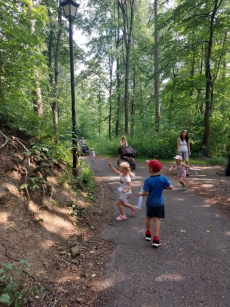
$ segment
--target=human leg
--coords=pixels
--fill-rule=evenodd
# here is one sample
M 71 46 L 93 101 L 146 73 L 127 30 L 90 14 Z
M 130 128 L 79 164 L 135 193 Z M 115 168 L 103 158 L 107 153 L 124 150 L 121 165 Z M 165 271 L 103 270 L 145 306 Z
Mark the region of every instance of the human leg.
M 160 227 L 160 218 L 156 217 L 154 217 L 154 235 L 153 239 L 152 244 L 153 247 L 157 247 L 161 245 L 161 243 L 159 239 Z
M 137 209 L 137 206 L 129 205 L 131 204 L 123 202 L 122 205 L 123 206 L 128 208 L 131 209 L 131 215 L 133 215 Z
M 153 207 L 150 215 L 148 216 L 153 217 L 154 221 L 154 235 L 153 239 L 152 244 L 153 247 L 157 247 L 161 245 L 161 243 L 159 239 L 160 227 L 160 218 L 165 218 L 165 214 L 164 205 L 157 207 Z
M 154 219 L 154 237 L 158 237 L 157 238 L 159 237 L 160 229 L 160 218 L 156 217 L 152 218 Z
M 120 198 L 121 202 L 122 200 L 122 205 L 123 207 L 127 207 L 127 208 L 131 209 L 131 215 L 133 215 L 137 209 L 137 206 L 134 206 L 128 203 L 128 199 L 130 198 L 131 194 L 122 194 Z
M 151 234 L 151 218 L 148 216 L 146 216 L 146 232 L 150 232 Z
M 122 204 L 123 202 L 120 198 L 117 202 L 117 204 L 120 214 L 116 219 L 118 221 L 126 220 L 127 218 L 125 214 L 124 215 L 124 210 Z
M 146 228 L 145 237 L 146 241 L 151 241 L 151 218 L 147 216 L 146 217 Z
M 117 204 L 120 214 L 120 215 L 124 216 L 125 215 L 124 212 L 123 204 L 124 202 L 120 199 L 118 199 Z
M 179 181 L 183 188 L 184 186 L 185 188 L 185 184 L 184 177 L 179 177 Z
M 189 163 L 189 156 L 187 151 L 184 158 L 185 162 L 185 166 L 186 164 L 185 168 L 187 176 L 189 176 L 190 175 L 188 171 L 189 167 L 188 169 Z

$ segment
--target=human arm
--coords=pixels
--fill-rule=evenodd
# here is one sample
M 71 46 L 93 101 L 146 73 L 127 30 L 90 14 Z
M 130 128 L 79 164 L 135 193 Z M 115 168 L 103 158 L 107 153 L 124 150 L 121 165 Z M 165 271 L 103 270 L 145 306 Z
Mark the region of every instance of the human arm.
M 118 174 L 119 176 L 120 172 L 114 168 L 111 162 L 108 163 L 108 164 L 112 171 L 117 174 Z
M 168 178 L 164 176 L 164 189 L 172 190 L 173 188 L 172 184 L 171 183 L 168 179 Z
M 178 138 L 177 141 L 177 148 L 178 154 L 180 154 L 181 156 L 180 145 L 180 138 Z
M 173 171 L 172 170 L 175 166 L 175 162 L 169 170 L 169 171 Z
M 188 169 L 190 169 L 190 166 L 186 165 L 183 163 L 181 163 L 183 167 L 183 168 Z
M 126 193 L 130 190 L 132 186 L 131 182 L 127 182 L 126 185 L 127 183 L 127 188 L 126 189 L 121 191 L 122 193 Z
M 141 191 L 140 193 L 139 191 L 137 195 L 140 196 L 148 196 L 149 192 L 147 191 Z
M 187 146 L 188 150 L 188 154 L 191 155 L 190 146 L 190 141 L 188 140 Z

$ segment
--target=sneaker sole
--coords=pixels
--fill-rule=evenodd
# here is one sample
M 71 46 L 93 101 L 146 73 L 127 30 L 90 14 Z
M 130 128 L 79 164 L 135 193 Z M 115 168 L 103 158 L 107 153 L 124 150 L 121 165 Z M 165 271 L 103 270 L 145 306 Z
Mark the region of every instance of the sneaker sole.
M 157 247 L 161 246 L 161 244 L 153 243 L 152 245 L 153 247 Z
M 151 241 L 151 238 L 147 237 L 145 237 L 146 242 L 147 241 Z

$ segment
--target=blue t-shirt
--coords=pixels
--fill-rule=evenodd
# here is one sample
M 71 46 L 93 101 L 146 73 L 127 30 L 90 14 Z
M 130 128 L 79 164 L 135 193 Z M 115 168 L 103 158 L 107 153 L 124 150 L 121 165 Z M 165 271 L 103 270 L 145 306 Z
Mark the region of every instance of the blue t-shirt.
M 149 193 L 146 200 L 146 206 L 149 207 L 155 207 L 164 205 L 164 199 L 162 193 L 165 188 L 171 185 L 168 179 L 163 175 L 160 174 L 156 176 L 152 176 L 146 179 L 144 183 L 143 190 L 149 192 Z

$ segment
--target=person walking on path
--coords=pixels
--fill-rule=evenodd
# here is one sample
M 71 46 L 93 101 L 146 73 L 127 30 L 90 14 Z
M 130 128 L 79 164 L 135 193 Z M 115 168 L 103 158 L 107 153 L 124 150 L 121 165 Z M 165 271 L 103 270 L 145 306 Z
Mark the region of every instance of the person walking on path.
M 186 176 L 186 172 L 185 168 L 189 168 L 191 167 L 187 166 L 183 163 L 182 162 L 182 157 L 179 155 L 177 155 L 174 157 L 175 161 L 171 168 L 170 167 L 169 171 L 172 171 L 175 166 L 178 172 L 178 178 L 179 182 L 182 186 L 182 189 L 186 189 L 185 180 Z
M 131 209 L 131 215 L 133 215 L 137 209 L 137 206 L 133 206 L 128 203 L 128 200 L 132 193 L 131 188 L 132 184 L 131 183 L 131 176 L 133 176 L 132 172 L 131 172 L 129 163 L 127 162 L 122 162 L 120 165 L 119 171 L 114 168 L 112 164 L 113 163 L 108 162 L 109 166 L 114 173 L 120 176 L 120 181 L 121 185 L 119 189 L 121 193 L 121 194 L 117 202 L 117 204 L 120 214 L 116 219 L 118 221 L 126 220 L 128 218 L 127 217 L 124 212 L 124 208 L 122 207 L 126 207 Z
M 85 141 L 84 137 L 82 137 L 79 143 L 80 143 L 80 146 L 85 145 L 86 145 L 86 139 Z
M 164 199 L 162 193 L 164 189 L 172 190 L 173 187 L 167 178 L 163 175 L 159 174 L 160 170 L 162 169 L 162 165 L 160 161 L 156 160 L 151 161 L 147 160 L 146 162 L 148 165 L 148 170 L 151 176 L 144 180 L 144 185 L 142 191 L 138 193 L 138 196 L 147 196 L 146 203 L 146 227 L 145 238 L 147 241 L 151 241 L 151 235 L 152 237 L 151 228 L 151 219 L 154 218 L 154 235 L 152 243 L 152 247 L 157 247 L 161 245 L 159 238 L 160 228 L 160 218 L 165 218 Z
M 189 164 L 189 156 L 191 155 L 190 146 L 190 141 L 189 139 L 187 130 L 182 130 L 182 131 L 179 138 L 177 140 L 177 154 L 181 156 L 183 161 L 184 158 L 185 162 L 185 165 L 188 166 Z M 190 175 L 188 171 L 188 167 L 186 167 L 186 173 L 188 177 Z
M 119 166 L 119 164 L 122 156 L 122 150 L 121 152 L 122 148 L 129 146 L 128 145 L 127 141 L 126 136 L 122 136 L 122 137 L 119 143 L 119 158 L 117 162 Z
M 93 147 L 91 150 L 91 154 L 92 160 L 91 160 L 93 163 L 96 156 L 94 149 Z

